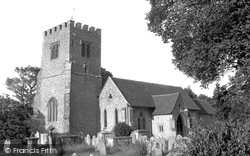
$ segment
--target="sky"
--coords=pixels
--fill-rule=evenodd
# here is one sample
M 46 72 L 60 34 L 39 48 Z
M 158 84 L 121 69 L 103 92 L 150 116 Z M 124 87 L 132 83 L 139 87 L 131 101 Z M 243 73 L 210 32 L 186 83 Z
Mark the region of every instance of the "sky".
M 41 61 L 43 36 L 43 32 L 58 25 L 70 20 L 73 16 L 74 21 L 91 26 L 102 29 L 102 67 L 111 72 L 115 77 L 161 84 L 184 87 L 189 87 L 197 94 L 204 94 L 209 96 L 213 95 L 214 84 L 210 85 L 208 89 L 201 89 L 199 83 L 193 83 L 193 79 L 189 78 L 175 68 L 172 62 L 171 44 L 164 44 L 160 37 L 148 31 L 147 26 L 146 13 L 150 12 L 150 6 L 149 1 L 143 0 L 52 0 L 9 0 L 0 2 L 0 17 L 1 21 L 0 28 L 1 33 L 0 38 L 1 47 L 0 58 L 0 94 L 13 94 L 6 89 L 5 83 L 6 77 L 16 77 L 17 75 L 14 71 L 15 67 L 25 67 L 29 65 L 40 67 Z

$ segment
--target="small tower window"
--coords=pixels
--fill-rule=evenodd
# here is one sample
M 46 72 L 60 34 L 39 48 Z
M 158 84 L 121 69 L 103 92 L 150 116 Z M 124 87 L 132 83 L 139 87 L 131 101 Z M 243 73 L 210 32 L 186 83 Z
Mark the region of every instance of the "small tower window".
M 87 64 L 83 64 L 84 72 L 84 73 L 88 73 L 88 65 Z
M 82 57 L 85 57 L 86 53 L 85 55 L 86 52 L 85 51 L 85 43 L 82 43 L 81 50 Z
M 90 44 L 87 44 L 87 57 L 90 58 Z

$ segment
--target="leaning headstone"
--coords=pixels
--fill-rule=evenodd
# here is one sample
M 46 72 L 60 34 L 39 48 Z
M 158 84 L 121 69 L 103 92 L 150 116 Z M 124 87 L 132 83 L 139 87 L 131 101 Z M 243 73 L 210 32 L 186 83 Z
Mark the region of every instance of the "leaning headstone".
M 91 139 L 89 134 L 87 134 L 86 139 L 86 141 L 87 145 L 91 145 Z
M 95 134 L 92 138 L 92 146 L 95 146 L 96 139 Z
M 101 156 L 106 156 L 106 146 L 104 142 L 101 142 L 99 146 L 99 151 Z
M 162 151 L 160 149 L 156 149 L 152 152 L 152 156 L 163 156 Z
M 3 151 L 7 153 L 9 151 L 6 151 L 10 148 L 11 142 L 9 138 L 10 137 L 7 137 L 4 143 Z

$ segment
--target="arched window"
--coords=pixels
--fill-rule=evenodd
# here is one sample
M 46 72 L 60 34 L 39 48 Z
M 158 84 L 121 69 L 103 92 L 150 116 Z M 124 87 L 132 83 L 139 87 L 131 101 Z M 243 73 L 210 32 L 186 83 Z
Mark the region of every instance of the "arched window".
M 107 112 L 105 108 L 104 113 L 104 127 L 107 127 Z
M 58 107 L 56 99 L 54 97 L 50 99 L 47 105 L 48 109 L 48 113 L 47 117 L 48 115 L 48 121 L 50 122 L 59 120 L 57 119 L 58 111 Z
M 115 109 L 115 124 L 119 123 L 118 122 L 118 111 L 119 110 Z

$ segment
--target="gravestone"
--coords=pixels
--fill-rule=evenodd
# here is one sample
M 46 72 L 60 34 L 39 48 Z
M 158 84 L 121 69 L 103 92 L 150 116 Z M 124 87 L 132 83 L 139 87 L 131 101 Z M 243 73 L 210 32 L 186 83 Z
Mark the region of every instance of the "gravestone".
M 152 150 L 152 146 L 153 142 L 149 141 L 147 145 L 147 147 L 148 155 L 151 156 Z
M 170 136 L 169 138 L 168 136 L 168 149 L 169 151 L 173 149 L 175 145 L 176 141 L 174 136 Z
M 162 151 L 161 150 L 156 148 L 152 153 L 152 156 L 163 156 Z
M 101 142 L 99 145 L 99 151 L 101 156 L 106 156 L 106 146 L 104 142 Z
M 142 141 L 145 142 L 146 142 L 148 138 L 147 137 L 145 134 L 143 137 L 142 135 Z
M 132 144 L 135 144 L 136 142 L 136 135 L 133 131 L 130 136 L 132 137 Z
M 95 134 L 92 138 L 92 146 L 95 146 L 96 139 Z
M 161 151 L 162 150 L 163 151 L 167 151 L 168 149 L 167 142 L 165 138 L 160 138 L 159 142 L 160 140 L 162 147 Z
M 91 139 L 89 134 L 87 134 L 86 139 L 86 141 L 87 145 L 91 145 Z
M 8 148 L 10 148 L 11 142 L 9 138 L 7 137 L 4 143 L 3 150 L 3 151 L 7 153 L 8 152 Z
M 153 137 L 150 137 L 150 141 L 153 142 L 155 141 L 155 137 L 151 136 Z
M 38 131 L 35 133 L 35 137 L 40 139 L 38 139 L 38 144 L 41 144 L 41 140 L 40 133 Z
M 48 134 L 46 133 L 41 133 L 40 136 L 40 144 L 44 145 L 48 143 Z
M 101 138 L 99 137 L 96 138 L 95 147 L 95 151 L 99 151 L 100 147 Z

